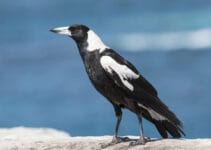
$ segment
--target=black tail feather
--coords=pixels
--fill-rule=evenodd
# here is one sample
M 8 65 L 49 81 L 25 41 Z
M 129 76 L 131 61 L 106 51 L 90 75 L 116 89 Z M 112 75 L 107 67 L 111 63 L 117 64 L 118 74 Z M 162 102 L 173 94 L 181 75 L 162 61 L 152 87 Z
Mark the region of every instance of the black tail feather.
M 163 123 L 161 123 L 157 121 L 153 121 L 156 127 L 160 134 L 163 138 L 168 138 L 168 134 L 165 128 L 162 124 Z
M 168 132 L 172 137 L 177 138 L 179 138 L 183 136 L 185 136 L 185 134 L 182 129 L 182 123 L 178 120 L 180 119 L 174 118 L 169 120 L 169 118 L 166 118 L 166 120 L 159 120 L 159 117 L 158 119 L 154 118 L 153 119 L 149 112 L 145 109 L 142 108 L 143 116 L 145 118 L 149 121 L 153 123 L 156 127 L 158 131 L 163 138 L 168 138 Z M 173 113 L 171 112 L 173 115 L 174 116 L 176 117 Z
M 182 136 L 183 132 L 180 132 L 183 130 L 179 129 L 181 128 L 177 126 L 172 123 L 167 121 L 163 121 L 162 123 L 165 127 L 165 128 L 172 136 L 176 138 L 180 138 Z
M 167 131 L 172 137 L 177 138 L 182 138 L 180 137 L 185 136 L 185 134 L 182 130 L 180 126 L 176 125 L 171 122 L 167 121 L 169 120 L 156 121 L 154 120 L 155 125 L 159 132 L 163 138 L 168 138 Z

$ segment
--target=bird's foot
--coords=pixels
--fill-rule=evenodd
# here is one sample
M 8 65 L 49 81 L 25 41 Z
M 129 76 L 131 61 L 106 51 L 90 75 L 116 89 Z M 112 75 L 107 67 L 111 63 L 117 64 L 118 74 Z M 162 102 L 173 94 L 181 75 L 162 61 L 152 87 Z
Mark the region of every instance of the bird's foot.
M 126 142 L 130 140 L 128 137 L 113 137 L 112 141 L 110 142 L 116 144 L 123 142 Z
M 114 136 L 111 142 L 110 142 L 106 144 L 101 145 L 101 148 L 106 148 L 110 146 L 118 144 L 118 143 L 130 141 L 131 140 L 127 137 L 116 137 Z
M 146 139 L 142 138 L 141 138 L 136 141 L 134 141 L 130 142 L 129 146 L 143 145 L 146 145 L 144 144 L 148 141 Z

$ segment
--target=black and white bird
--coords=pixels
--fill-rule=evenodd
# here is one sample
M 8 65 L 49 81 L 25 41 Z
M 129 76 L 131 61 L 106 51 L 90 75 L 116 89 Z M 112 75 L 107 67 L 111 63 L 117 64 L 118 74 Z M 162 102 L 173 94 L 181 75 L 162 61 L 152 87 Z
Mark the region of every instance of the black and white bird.
M 164 138 L 168 138 L 169 133 L 173 138 L 180 138 L 184 133 L 182 130 L 182 123 L 176 116 L 160 99 L 156 90 L 139 72 L 130 62 L 121 56 L 109 47 L 104 44 L 97 34 L 85 25 L 71 25 L 73 26 L 55 28 L 50 30 L 51 31 L 60 34 L 66 35 L 72 38 L 76 43 L 87 73 L 92 83 L 98 92 L 100 92 L 113 106 L 117 118 L 117 122 L 115 128 L 115 133 L 112 142 L 113 144 L 118 143 L 125 139 L 118 137 L 118 131 L 119 127 L 122 117 L 122 109 L 124 108 L 128 109 L 137 115 L 139 121 L 140 139 L 137 141 L 130 144 L 134 145 L 139 144 L 144 144 L 145 142 L 143 131 L 142 121 L 142 117 L 154 124 L 160 134 Z

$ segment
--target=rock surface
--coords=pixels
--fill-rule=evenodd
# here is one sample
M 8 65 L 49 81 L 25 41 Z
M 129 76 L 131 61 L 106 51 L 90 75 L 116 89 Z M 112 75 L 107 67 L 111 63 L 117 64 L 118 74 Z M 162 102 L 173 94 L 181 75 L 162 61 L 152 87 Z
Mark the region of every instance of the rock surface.
M 16 128 L 4 129 L 0 129 L 0 150 L 74 150 L 98 150 L 102 149 L 102 145 L 104 145 L 110 142 L 113 136 L 86 137 L 70 137 L 67 133 L 53 129 L 43 128 L 30 128 L 18 127 Z M 111 150 L 125 150 L 129 149 L 134 150 L 173 150 L 211 150 L 211 139 L 164 139 L 160 140 L 156 140 L 149 142 L 144 145 L 134 146 L 133 147 L 129 146 L 130 142 L 126 142 L 107 147 L 104 149 Z M 138 139 L 138 137 L 132 136 L 128 136 L 132 139 Z

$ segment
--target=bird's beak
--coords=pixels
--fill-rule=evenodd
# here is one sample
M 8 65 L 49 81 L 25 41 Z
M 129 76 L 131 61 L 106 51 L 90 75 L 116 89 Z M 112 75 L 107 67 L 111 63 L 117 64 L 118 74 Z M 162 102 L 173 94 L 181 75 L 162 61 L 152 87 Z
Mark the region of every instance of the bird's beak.
M 57 27 L 59 28 L 50 29 L 50 31 L 56 33 L 64 35 L 71 36 L 71 30 L 70 32 L 69 27 Z

